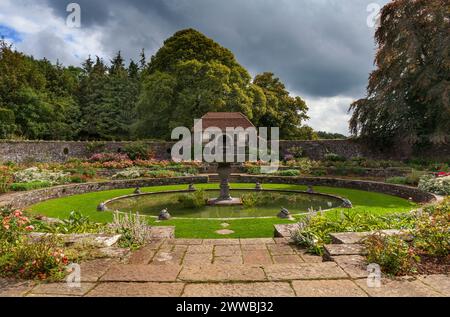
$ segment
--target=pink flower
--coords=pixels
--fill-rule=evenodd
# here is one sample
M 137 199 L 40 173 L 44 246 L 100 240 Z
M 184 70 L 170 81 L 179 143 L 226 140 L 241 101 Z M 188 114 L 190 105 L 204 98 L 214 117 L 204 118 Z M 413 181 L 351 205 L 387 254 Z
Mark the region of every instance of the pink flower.
M 34 230 L 34 226 L 30 225 L 26 227 L 25 230 L 29 231 L 33 231 Z

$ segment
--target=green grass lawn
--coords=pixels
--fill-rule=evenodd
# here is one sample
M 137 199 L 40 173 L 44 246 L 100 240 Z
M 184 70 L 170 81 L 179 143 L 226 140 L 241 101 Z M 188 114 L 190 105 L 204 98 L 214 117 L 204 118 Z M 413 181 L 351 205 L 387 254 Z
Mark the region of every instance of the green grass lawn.
M 234 234 L 224 236 L 214 233 L 221 228 L 222 220 L 174 219 L 168 221 L 155 223 L 156 219 L 149 217 L 149 223 L 161 226 L 176 226 L 176 237 L 181 238 L 248 238 L 273 237 L 273 224 L 292 223 L 292 221 L 279 219 L 275 217 L 267 219 L 250 219 L 226 220 L 230 225 L 227 229 L 234 230 Z M 112 212 L 97 212 L 96 208 L 103 201 L 116 197 L 133 193 L 133 188 L 90 193 L 50 200 L 28 207 L 29 212 L 50 217 L 64 219 L 73 211 L 79 211 L 95 222 L 110 222 L 112 218 Z M 417 205 L 407 200 L 393 196 L 383 194 L 343 188 L 321 187 L 313 187 L 318 192 L 337 195 L 352 201 L 354 207 L 351 212 L 368 212 L 380 215 L 390 213 L 407 212 Z M 151 192 L 186 189 L 188 185 L 173 185 L 142 188 L 142 192 Z M 283 184 L 263 184 L 264 189 L 279 189 L 306 190 L 306 186 Z M 217 189 L 219 184 L 197 184 L 196 188 Z M 247 188 L 253 188 L 254 184 L 231 184 L 232 189 Z M 343 209 L 338 208 L 327 212 L 328 216 L 333 217 L 339 214 Z

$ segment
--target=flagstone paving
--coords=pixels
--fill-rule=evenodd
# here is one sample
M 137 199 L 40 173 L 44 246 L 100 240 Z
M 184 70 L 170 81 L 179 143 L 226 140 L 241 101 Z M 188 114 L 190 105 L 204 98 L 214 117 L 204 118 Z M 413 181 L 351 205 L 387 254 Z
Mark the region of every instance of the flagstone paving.
M 321 257 L 311 255 L 291 244 L 284 237 L 273 239 L 207 239 L 203 240 L 183 239 L 172 239 L 153 242 L 121 259 L 97 259 L 81 263 L 81 288 L 71 288 L 65 283 L 50 283 L 22 282 L 0 279 L 0 296 L 87 296 L 91 297 L 114 296 L 179 297 L 204 296 L 226 297 L 253 296 L 257 297 L 330 296 L 450 296 L 450 277 L 446 275 L 438 275 L 413 278 L 389 279 L 384 277 L 379 288 L 368 288 L 365 258 L 344 246 L 337 248 L 330 248 L 329 261 L 324 263 Z

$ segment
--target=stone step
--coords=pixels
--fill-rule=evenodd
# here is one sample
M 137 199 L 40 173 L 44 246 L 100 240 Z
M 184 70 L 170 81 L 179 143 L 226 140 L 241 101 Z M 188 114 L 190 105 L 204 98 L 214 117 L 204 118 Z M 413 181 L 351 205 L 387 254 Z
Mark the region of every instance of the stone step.
M 330 244 L 324 246 L 324 260 L 332 260 L 332 257 L 336 256 L 359 255 L 365 255 L 367 254 L 365 246 L 360 244 Z
M 364 239 L 370 236 L 378 233 L 382 235 L 389 236 L 398 236 L 407 241 L 412 240 L 412 236 L 406 231 L 402 230 L 390 229 L 391 230 L 386 230 L 367 232 L 353 232 L 335 233 L 331 233 L 330 235 L 333 244 L 357 244 L 362 243 Z
M 274 236 L 278 238 L 286 238 L 291 239 L 292 235 L 299 229 L 299 225 L 297 223 L 295 224 L 284 224 L 274 225 Z

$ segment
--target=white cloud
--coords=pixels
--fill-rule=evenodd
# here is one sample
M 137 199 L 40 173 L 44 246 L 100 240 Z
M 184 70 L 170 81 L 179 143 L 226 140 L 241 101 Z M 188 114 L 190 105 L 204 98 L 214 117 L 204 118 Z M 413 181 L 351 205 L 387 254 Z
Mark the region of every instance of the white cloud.
M 323 131 L 335 133 L 340 133 L 345 135 L 349 134 L 348 122 L 351 116 L 347 111 L 350 105 L 355 99 L 350 97 L 342 96 L 334 96 L 336 97 L 308 98 L 304 98 L 309 108 L 308 114 L 311 118 L 308 123 L 313 128 L 318 131 Z
M 15 44 L 17 49 L 38 58 L 46 58 L 54 62 L 58 60 L 66 65 L 80 65 L 83 60 L 90 54 L 105 57 L 104 53 L 104 49 L 101 44 L 102 33 L 100 29 L 93 27 L 89 29 L 75 28 L 71 28 L 67 27 L 65 19 L 55 15 L 52 9 L 45 5 L 23 1 L 2 0 L 0 3 L 0 20 L 3 25 L 13 29 L 21 35 L 21 41 Z

